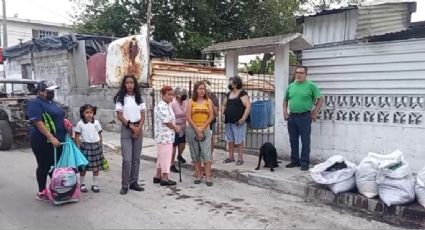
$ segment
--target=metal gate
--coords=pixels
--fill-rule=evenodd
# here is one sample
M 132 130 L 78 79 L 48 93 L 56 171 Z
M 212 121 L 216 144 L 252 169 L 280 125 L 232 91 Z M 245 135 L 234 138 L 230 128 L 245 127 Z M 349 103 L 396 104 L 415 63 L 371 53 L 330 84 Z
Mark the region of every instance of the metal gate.
M 274 143 L 274 91 L 274 75 L 242 75 L 243 84 L 243 88 L 247 91 L 256 114 L 251 114 L 251 124 L 248 125 L 246 140 L 246 148 L 249 150 L 258 150 L 263 143 L 268 142 Z M 224 124 L 222 120 L 223 103 L 224 100 L 228 91 L 228 80 L 224 78 L 211 78 L 203 76 L 184 76 L 180 77 L 175 77 L 166 79 L 156 80 L 153 83 L 153 92 L 152 109 L 161 99 L 161 95 L 160 90 L 163 86 L 168 85 L 174 88 L 178 86 L 188 90 L 190 96 L 193 90 L 193 85 L 198 81 L 203 81 L 208 80 L 211 84 L 211 91 L 219 100 L 219 115 L 217 118 L 217 129 L 215 146 L 219 148 L 225 148 L 226 146 Z M 273 122 L 268 122 L 266 127 L 254 123 L 261 119 L 261 113 L 267 117 L 262 118 Z M 151 113 L 151 118 L 153 122 L 155 114 Z

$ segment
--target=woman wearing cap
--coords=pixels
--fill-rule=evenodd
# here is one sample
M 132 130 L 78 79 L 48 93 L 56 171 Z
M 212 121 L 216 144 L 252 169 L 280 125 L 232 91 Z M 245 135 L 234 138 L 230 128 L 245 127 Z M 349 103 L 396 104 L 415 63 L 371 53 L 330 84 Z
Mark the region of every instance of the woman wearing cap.
M 177 126 L 182 127 L 181 132 L 175 134 L 175 139 L 173 145 L 173 151 L 170 170 L 175 173 L 179 173 L 179 170 L 175 166 L 175 159 L 177 148 L 178 150 L 178 155 L 177 159 L 182 163 L 186 163 L 186 160 L 182 156 L 186 143 L 186 136 L 185 132 L 186 128 L 186 107 L 187 105 L 186 100 L 188 95 L 186 90 L 176 86 L 175 91 L 175 99 L 170 103 L 170 107 L 171 107 L 175 115 L 176 123 Z
M 37 83 L 35 90 L 38 96 L 29 103 L 27 110 L 27 114 L 31 123 L 33 124 L 30 137 L 32 150 L 36 158 L 37 164 L 36 175 L 39 191 L 36 196 L 36 200 L 48 200 L 45 188 L 46 188 L 47 177 L 51 168 L 54 164 L 54 148 L 57 148 L 57 159 L 59 159 L 62 152 L 61 142 L 65 141 L 66 130 L 64 122 L 65 118 L 65 112 L 54 100 L 54 89 L 58 88 L 57 86 L 47 81 L 41 81 Z

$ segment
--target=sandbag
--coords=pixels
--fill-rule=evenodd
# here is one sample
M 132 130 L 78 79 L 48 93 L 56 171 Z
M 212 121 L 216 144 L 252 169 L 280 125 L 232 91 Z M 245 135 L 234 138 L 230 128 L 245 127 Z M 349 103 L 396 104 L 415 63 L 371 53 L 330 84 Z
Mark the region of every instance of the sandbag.
M 355 175 L 357 189 L 358 189 L 359 193 L 363 195 L 368 198 L 373 198 L 379 194 L 379 190 L 378 185 L 376 181 L 376 178 L 378 174 L 379 166 L 382 164 L 387 164 L 401 162 L 402 152 L 397 150 L 392 153 L 384 155 L 376 153 L 369 152 L 367 157 L 363 159 L 357 167 Z
M 398 162 L 387 161 L 383 163 L 379 166 L 379 171 L 377 176 L 377 180 L 379 191 L 379 195 L 381 199 L 387 206 L 396 205 L 406 204 L 412 202 L 415 198 L 415 180 L 410 171 L 408 162 L 404 160 L 402 154 Z
M 425 167 L 419 171 L 416 179 L 415 192 L 416 197 L 418 202 L 421 206 L 425 207 Z
M 355 188 L 355 180 L 354 175 L 356 168 L 355 164 L 348 161 L 343 157 L 339 155 L 334 155 L 324 162 L 315 166 L 311 170 L 311 175 L 313 180 L 317 183 L 321 184 L 325 184 L 335 193 L 347 192 Z M 325 171 L 331 167 L 336 163 L 342 163 L 344 161 L 347 167 L 339 170 L 333 171 Z
M 355 189 L 356 187 L 356 181 L 354 176 L 353 176 L 348 179 L 334 184 L 329 184 L 328 187 L 334 194 L 337 194 L 350 191 Z

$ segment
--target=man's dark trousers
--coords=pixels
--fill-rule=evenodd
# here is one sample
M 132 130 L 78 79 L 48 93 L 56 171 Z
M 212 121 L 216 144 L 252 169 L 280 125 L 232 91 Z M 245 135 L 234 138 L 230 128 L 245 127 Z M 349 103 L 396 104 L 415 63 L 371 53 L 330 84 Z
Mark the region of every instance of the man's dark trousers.
M 307 166 L 309 165 L 310 145 L 311 125 L 312 121 L 311 112 L 306 112 L 304 113 L 290 113 L 288 121 L 288 132 L 290 137 L 291 153 L 291 162 L 295 164 L 299 164 Z M 301 155 L 301 159 L 299 156 L 299 138 L 301 136 L 302 148 Z

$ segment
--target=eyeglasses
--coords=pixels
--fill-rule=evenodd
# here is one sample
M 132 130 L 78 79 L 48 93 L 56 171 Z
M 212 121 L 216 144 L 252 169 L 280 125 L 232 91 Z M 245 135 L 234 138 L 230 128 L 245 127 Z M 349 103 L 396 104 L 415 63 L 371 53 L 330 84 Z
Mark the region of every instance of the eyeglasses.
M 296 74 L 305 74 L 305 72 L 296 72 Z

